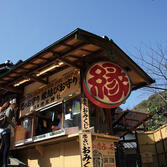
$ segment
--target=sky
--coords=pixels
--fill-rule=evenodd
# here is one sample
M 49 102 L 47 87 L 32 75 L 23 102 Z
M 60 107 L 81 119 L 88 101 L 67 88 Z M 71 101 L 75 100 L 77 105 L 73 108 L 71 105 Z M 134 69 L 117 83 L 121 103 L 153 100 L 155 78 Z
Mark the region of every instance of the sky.
M 75 0 L 33 0 L 0 0 L 0 63 L 2 63 L 9 59 L 14 63 L 21 59 L 21 60 L 25 60 L 59 39 L 63 37 L 75 29 L 80 28 L 101 36 L 107 35 L 111 39 L 122 49 L 128 54 L 129 53 L 135 54 L 135 48 L 140 48 L 142 43 L 154 45 L 154 44 L 167 42 L 167 20 L 166 22 L 167 14 L 167 0 L 90 0 L 81 1 Z M 132 109 L 133 107 L 144 99 L 148 98 L 148 94 L 139 90 L 133 92 L 122 107 L 125 109 Z

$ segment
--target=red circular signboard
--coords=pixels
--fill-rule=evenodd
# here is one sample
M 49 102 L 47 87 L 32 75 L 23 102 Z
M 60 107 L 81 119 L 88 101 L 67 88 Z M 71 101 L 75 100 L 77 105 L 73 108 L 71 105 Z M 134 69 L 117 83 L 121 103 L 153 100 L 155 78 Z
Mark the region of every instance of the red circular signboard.
M 103 62 L 99 62 L 91 66 L 86 73 L 83 83 L 83 88 L 86 95 L 90 101 L 91 101 L 98 106 L 104 108 L 113 108 L 117 107 L 122 104 L 129 95 L 131 91 L 131 86 L 129 77 L 125 71 L 119 66 L 115 64 L 110 62 L 105 61 Z

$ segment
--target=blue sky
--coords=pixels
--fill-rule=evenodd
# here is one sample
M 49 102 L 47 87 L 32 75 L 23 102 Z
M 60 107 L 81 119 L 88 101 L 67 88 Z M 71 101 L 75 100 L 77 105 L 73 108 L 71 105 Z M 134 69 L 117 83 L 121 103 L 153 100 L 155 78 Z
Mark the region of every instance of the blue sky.
M 135 53 L 135 48 L 139 48 L 142 43 L 150 44 L 163 43 L 167 42 L 166 36 L 167 24 L 166 18 L 167 18 L 167 0 L 95 0 L 86 0 L 82 1 L 72 0 L 68 1 L 60 0 L 20 0 L 0 0 L 0 63 L 2 63 L 6 60 L 9 59 L 16 63 L 19 59 L 25 60 L 47 46 L 51 44 L 72 31 L 78 27 L 86 30 L 101 36 L 107 35 L 110 38 L 127 53 Z M 141 90 L 133 93 L 128 99 L 126 105 L 122 106 L 125 108 L 133 108 L 133 106 L 148 96 L 142 95 Z

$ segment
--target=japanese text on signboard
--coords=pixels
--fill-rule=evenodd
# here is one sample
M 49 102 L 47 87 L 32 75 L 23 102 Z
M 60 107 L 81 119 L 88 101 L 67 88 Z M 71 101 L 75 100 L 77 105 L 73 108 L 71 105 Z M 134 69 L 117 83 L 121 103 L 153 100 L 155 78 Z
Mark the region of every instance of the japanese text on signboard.
M 103 163 L 103 166 L 106 167 L 114 167 L 116 166 L 115 159 L 114 143 L 112 141 L 108 141 L 94 140 L 92 146 L 93 144 L 92 148 L 93 146 L 93 152 L 96 153 L 96 157 L 95 155 L 94 158 L 94 163 L 97 163 L 93 165 L 97 166 L 95 165 L 98 164 Z M 102 155 L 101 160 L 102 158 L 101 163 L 99 157 L 97 155 Z
M 79 135 L 81 136 L 80 137 L 81 153 L 82 163 L 82 167 L 92 167 L 93 165 L 92 152 L 92 148 L 91 139 L 92 141 L 91 137 L 91 133 L 83 133 Z
M 85 130 L 89 130 L 90 125 L 89 120 L 89 114 L 88 99 L 86 98 L 81 98 L 81 113 L 82 127 L 83 132 Z
M 117 65 L 110 62 L 99 62 L 91 66 L 87 72 L 84 84 L 86 89 L 84 90 L 87 96 L 88 94 L 94 98 L 94 100 L 93 100 L 90 98 L 94 103 L 96 99 L 99 103 L 96 103 L 99 105 L 100 103 L 104 104 L 104 106 L 100 106 L 105 108 L 105 104 L 110 105 L 116 105 L 120 104 L 127 98 L 131 91 L 130 80 L 126 72 L 121 68 Z
M 21 116 L 23 116 L 30 113 L 32 109 L 33 110 L 37 110 L 42 108 L 53 103 L 55 103 L 62 100 L 64 97 L 77 91 L 78 91 L 79 85 L 79 75 L 78 71 L 74 71 L 69 73 L 67 73 L 69 74 L 65 77 L 58 79 L 60 80 L 55 80 L 50 83 L 49 85 L 44 88 L 37 91 L 36 91 L 24 99 L 21 103 L 20 110 L 21 108 Z
M 108 143 L 110 142 L 101 141 L 97 141 L 99 142 L 94 142 L 93 145 L 93 150 L 97 150 L 102 152 L 103 154 L 108 155 L 114 154 L 114 143 L 112 142 Z

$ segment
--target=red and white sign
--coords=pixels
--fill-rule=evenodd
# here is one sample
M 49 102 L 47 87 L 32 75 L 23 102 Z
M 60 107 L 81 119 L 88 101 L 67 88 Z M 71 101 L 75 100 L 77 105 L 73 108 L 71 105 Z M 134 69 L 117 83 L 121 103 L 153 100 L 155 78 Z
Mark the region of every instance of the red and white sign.
M 98 106 L 104 108 L 113 108 L 117 107 L 122 104 L 129 95 L 131 91 L 131 86 L 129 77 L 125 71 L 119 66 L 113 63 L 105 61 L 101 62 L 99 62 L 91 66 L 88 70 L 85 76 L 85 78 L 83 82 L 83 88 L 86 95 L 89 99 L 91 101 Z

